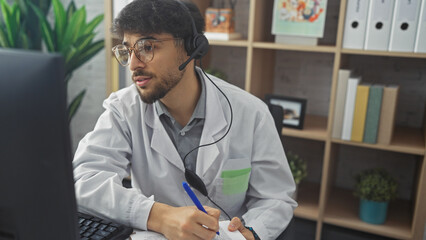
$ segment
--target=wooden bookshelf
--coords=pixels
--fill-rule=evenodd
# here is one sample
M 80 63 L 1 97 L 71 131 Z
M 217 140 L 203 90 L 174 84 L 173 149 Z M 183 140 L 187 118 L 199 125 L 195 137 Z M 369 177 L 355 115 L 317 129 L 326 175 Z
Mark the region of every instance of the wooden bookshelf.
M 301 182 L 298 188 L 298 194 L 297 198 L 298 206 L 294 213 L 296 217 L 304 218 L 310 220 L 317 221 L 319 216 L 319 192 L 320 188 L 319 184 L 307 182 Z
M 311 114 L 305 116 L 304 128 L 302 130 L 287 128 L 282 128 L 282 135 L 294 137 L 308 141 L 313 140 L 322 142 L 325 150 L 319 154 L 322 159 L 321 179 L 319 183 L 301 183 L 298 195 L 299 206 L 295 211 L 296 217 L 312 220 L 317 223 L 315 240 L 320 240 L 324 223 L 359 231 L 397 239 L 412 240 L 421 240 L 423 236 L 426 214 L 426 131 L 426 122 L 419 128 L 395 127 L 391 145 L 369 144 L 333 139 L 331 135 L 337 86 L 338 72 L 340 68 L 351 66 L 348 58 L 359 56 L 366 58 L 385 57 L 391 61 L 404 61 L 404 59 L 422 61 L 426 66 L 426 54 L 396 52 L 355 50 L 342 48 L 346 4 L 346 0 L 329 0 L 328 4 L 333 4 L 338 7 L 327 9 L 327 15 L 332 14 L 330 19 L 335 23 L 331 32 L 333 44 L 326 43 L 315 46 L 309 46 L 282 44 L 274 43 L 274 37 L 271 33 L 273 0 L 249 0 L 248 17 L 247 16 L 248 27 L 245 39 L 226 41 L 210 41 L 211 49 L 218 47 L 245 49 L 245 54 L 241 61 L 245 61 L 244 86 L 245 90 L 260 98 L 268 94 L 274 93 L 275 68 L 281 64 L 275 60 L 277 55 L 289 52 L 317 55 L 322 54 L 333 57 L 333 61 L 330 65 L 331 73 L 329 78 L 331 82 L 329 86 L 330 94 L 322 96 L 329 101 L 328 111 L 322 116 Z M 340 189 L 335 186 L 335 177 L 339 160 L 338 149 L 340 145 L 355 146 L 361 150 L 368 149 L 407 154 L 416 156 L 417 167 L 412 196 L 409 201 L 399 200 L 390 204 L 389 216 L 384 225 L 373 225 L 362 222 L 358 216 L 358 199 L 352 196 L 351 190 Z M 112 55 L 110 49 L 113 44 L 113 40 L 109 33 L 112 21 L 111 6 L 112 0 L 104 0 L 106 8 L 105 21 L 107 31 L 106 38 L 106 47 L 107 69 L 111 69 L 111 61 Z M 119 84 L 113 84 L 111 74 L 107 74 L 107 94 L 118 89 L 111 89 Z M 208 5 L 208 1 L 200 0 L 193 0 L 203 12 Z M 203 62 L 209 64 L 216 51 L 210 51 L 206 58 Z M 327 19 L 326 24 L 332 24 Z
M 284 127 L 282 131 L 282 135 L 287 136 L 296 137 L 315 140 L 324 141 L 326 141 L 327 137 L 327 117 L 318 116 L 312 115 L 306 115 L 305 118 L 303 130 L 288 128 Z

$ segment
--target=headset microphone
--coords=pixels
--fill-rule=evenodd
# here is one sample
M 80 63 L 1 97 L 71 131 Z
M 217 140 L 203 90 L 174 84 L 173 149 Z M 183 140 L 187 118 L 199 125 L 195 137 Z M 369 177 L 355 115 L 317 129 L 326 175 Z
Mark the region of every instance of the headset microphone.
M 196 49 L 195 50 L 186 61 L 179 66 L 179 70 L 182 71 L 192 59 L 196 58 L 196 56 L 200 54 L 200 52 L 204 50 L 204 46 L 206 45 L 206 42 L 202 42 L 200 46 Z

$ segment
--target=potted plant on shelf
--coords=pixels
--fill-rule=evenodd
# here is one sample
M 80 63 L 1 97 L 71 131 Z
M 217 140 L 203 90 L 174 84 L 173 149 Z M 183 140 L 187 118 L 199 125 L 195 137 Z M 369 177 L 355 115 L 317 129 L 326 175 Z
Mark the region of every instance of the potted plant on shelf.
M 386 170 L 379 168 L 365 170 L 355 176 L 356 182 L 354 193 L 354 195 L 360 198 L 359 215 L 362 221 L 373 224 L 383 224 L 386 219 L 389 201 L 395 199 L 397 194 L 397 182 Z
M 206 69 L 205 72 L 221 79 L 227 81 L 227 77 L 226 73 L 219 69 L 214 68 L 210 68 L 210 67 Z
M 305 161 L 296 154 L 290 151 L 289 150 L 286 154 L 289 165 L 296 185 L 296 190 L 293 196 L 293 197 L 296 201 L 299 185 L 299 184 L 307 175 L 307 165 Z

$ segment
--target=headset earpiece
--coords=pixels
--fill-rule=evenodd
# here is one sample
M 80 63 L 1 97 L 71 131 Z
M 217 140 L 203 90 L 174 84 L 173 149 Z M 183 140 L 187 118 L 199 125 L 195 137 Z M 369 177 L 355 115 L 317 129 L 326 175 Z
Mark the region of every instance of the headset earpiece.
M 196 28 L 195 22 L 188 8 L 184 3 L 179 0 L 177 0 L 179 3 L 187 13 L 189 16 L 191 21 L 193 36 L 185 39 L 185 50 L 187 51 L 187 55 L 191 57 L 184 63 L 178 69 L 183 70 L 188 63 L 193 59 L 201 59 L 202 57 L 206 55 L 209 49 L 209 43 L 207 38 L 202 33 L 198 33 L 198 32 Z

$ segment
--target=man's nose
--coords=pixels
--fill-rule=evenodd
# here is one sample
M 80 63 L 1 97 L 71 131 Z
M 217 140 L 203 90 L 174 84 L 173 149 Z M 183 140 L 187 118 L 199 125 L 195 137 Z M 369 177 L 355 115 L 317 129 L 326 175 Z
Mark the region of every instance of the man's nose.
M 137 57 L 136 56 L 135 52 L 132 52 L 130 55 L 130 62 L 129 67 L 131 71 L 135 71 L 138 68 L 144 68 L 146 67 L 146 63 L 142 61 Z

